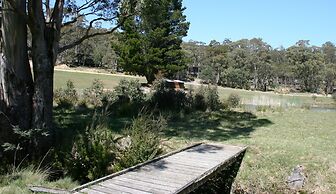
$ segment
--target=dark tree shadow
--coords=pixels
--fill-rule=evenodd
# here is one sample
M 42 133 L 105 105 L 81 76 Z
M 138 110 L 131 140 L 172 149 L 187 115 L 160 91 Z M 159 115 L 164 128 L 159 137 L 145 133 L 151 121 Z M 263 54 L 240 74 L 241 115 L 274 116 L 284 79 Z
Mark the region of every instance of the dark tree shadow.
M 266 119 L 260 119 L 255 115 L 249 112 L 239 112 L 233 111 L 224 110 L 220 111 L 208 113 L 200 112 L 193 113 L 189 115 L 182 119 L 169 120 L 168 125 L 169 129 L 164 134 L 167 138 L 178 137 L 189 139 L 194 139 L 214 141 L 223 141 L 233 139 L 247 138 L 256 128 L 273 124 L 270 120 Z

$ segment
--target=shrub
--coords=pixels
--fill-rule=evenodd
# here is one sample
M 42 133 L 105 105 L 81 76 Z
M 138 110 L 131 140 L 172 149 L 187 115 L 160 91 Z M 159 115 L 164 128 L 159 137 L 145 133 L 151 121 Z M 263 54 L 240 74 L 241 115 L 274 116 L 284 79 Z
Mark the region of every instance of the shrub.
M 116 94 L 121 100 L 122 102 L 123 100 L 130 101 L 136 103 L 141 103 L 144 99 L 144 95 L 141 89 L 141 85 L 138 80 L 128 80 L 122 79 L 119 84 L 115 89 Z
M 233 93 L 229 95 L 227 102 L 229 107 L 231 108 L 235 108 L 239 106 L 241 101 L 241 99 L 239 95 L 234 93 Z
M 112 132 L 106 126 L 106 122 L 108 114 L 104 110 L 99 114 L 95 113 L 92 119 L 91 123 L 86 129 L 85 134 L 79 136 L 73 145 L 70 158 L 67 162 L 68 169 L 71 176 L 77 180 L 84 182 L 96 179 L 105 175 L 111 172 L 109 168 L 112 164 L 115 158 L 115 145 Z
M 221 108 L 221 104 L 219 98 L 217 87 L 215 86 L 211 87 L 213 86 L 208 85 L 206 92 L 206 101 L 207 109 L 211 111 L 219 110 Z
M 301 105 L 301 108 L 308 110 L 312 109 L 311 108 L 311 106 L 312 105 L 305 103 Z
M 256 107 L 256 111 L 259 112 L 266 112 L 266 111 L 271 109 L 271 107 L 266 105 L 259 105 Z
M 108 90 L 109 91 L 104 91 L 103 94 L 102 101 L 103 107 L 106 107 L 111 105 L 115 103 L 116 101 L 117 103 L 118 98 L 115 92 Z
M 194 109 L 204 111 L 207 109 L 207 106 L 205 92 L 206 92 L 203 86 L 203 84 L 194 96 L 193 103 L 193 105 Z
M 130 146 L 120 152 L 117 162 L 114 166 L 115 170 L 120 170 L 152 159 L 159 155 L 162 151 L 160 147 L 160 138 L 159 134 L 166 128 L 166 121 L 163 117 L 155 118 L 151 115 L 144 114 L 134 119 L 130 127 L 127 129 L 126 136 L 130 138 Z
M 332 97 L 336 103 L 336 93 L 335 91 L 332 95 Z
M 67 85 L 65 89 L 61 88 L 57 89 L 56 90 L 54 93 L 54 101 L 59 107 L 68 108 L 73 107 L 78 101 L 78 95 L 73 82 L 70 80 L 68 80 L 66 84 Z
M 49 145 L 45 142 L 49 140 L 47 130 L 43 129 L 35 129 L 23 130 L 15 126 L 12 130 L 13 130 L 14 139 L 10 139 L 6 140 L 1 146 L 0 151 L 1 156 L 0 171 L 1 173 L 5 173 L 9 170 L 8 166 L 13 165 L 13 170 L 19 166 L 28 163 L 33 163 L 39 160 L 47 151 Z
M 101 80 L 95 79 L 92 84 L 89 88 L 84 89 L 83 95 L 83 99 L 87 105 L 89 105 L 95 107 L 99 107 L 103 105 L 103 103 L 102 101 L 104 97 L 104 86 Z
M 168 110 L 177 111 L 188 110 L 191 108 L 192 102 L 191 96 L 182 90 L 176 90 L 165 87 L 165 82 L 164 80 L 160 80 L 156 82 L 153 84 L 154 92 L 152 95 L 151 99 L 151 103 L 152 105 L 157 107 L 161 110 Z

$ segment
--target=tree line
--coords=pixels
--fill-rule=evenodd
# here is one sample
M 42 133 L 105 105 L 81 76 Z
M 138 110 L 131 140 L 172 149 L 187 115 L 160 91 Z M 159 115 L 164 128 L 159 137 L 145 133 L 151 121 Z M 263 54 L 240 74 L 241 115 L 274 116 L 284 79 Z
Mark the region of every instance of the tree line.
M 294 45 L 286 49 L 282 47 L 278 48 L 273 48 L 268 44 L 259 38 L 254 38 L 249 40 L 245 39 L 234 41 L 226 40 L 221 43 L 214 40 L 207 45 L 201 42 L 191 41 L 183 43 L 183 48 L 189 60 L 188 64 L 188 68 L 185 73 L 189 78 L 199 78 L 207 82 L 233 88 L 253 89 L 264 91 L 273 90 L 280 87 L 286 87 L 291 88 L 297 91 L 305 92 L 332 93 L 336 85 L 336 46 L 331 42 L 327 42 L 320 47 L 310 45 L 308 40 L 300 40 Z
M 141 32 L 142 25 L 131 20 L 122 27 L 126 30 L 119 32 L 115 32 L 107 37 L 103 36 L 89 40 L 68 51 L 61 54 L 60 58 L 63 63 L 82 66 L 101 67 L 124 71 L 133 74 L 146 76 L 151 82 L 159 72 L 169 78 L 188 80 L 199 78 L 205 82 L 228 87 L 266 91 L 284 88 L 299 92 L 314 92 L 328 94 L 332 93 L 336 86 L 336 48 L 334 43 L 326 42 L 321 47 L 310 45 L 308 40 L 300 40 L 294 45 L 287 48 L 273 48 L 260 38 L 246 39 L 231 41 L 227 39 L 222 42 L 213 40 L 208 44 L 196 41 L 183 42 L 174 34 L 164 40 L 158 32 L 161 27 L 153 28 L 146 33 Z M 172 44 L 176 46 L 172 51 L 166 52 L 167 48 L 172 46 L 165 47 L 165 42 L 173 37 L 180 41 Z M 188 29 L 187 23 L 183 22 L 184 28 L 180 28 L 182 34 Z M 65 35 L 62 40 L 68 41 Z M 74 37 L 74 32 L 68 37 Z M 76 33 L 82 33 L 78 29 Z

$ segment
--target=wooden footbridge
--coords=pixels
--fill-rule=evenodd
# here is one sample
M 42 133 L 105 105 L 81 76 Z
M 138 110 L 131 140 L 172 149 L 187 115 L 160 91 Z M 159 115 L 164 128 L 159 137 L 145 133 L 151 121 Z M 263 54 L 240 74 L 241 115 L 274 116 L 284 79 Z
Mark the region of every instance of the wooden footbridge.
M 206 185 L 209 180 L 218 178 L 224 178 L 225 188 L 219 188 L 221 193 L 229 193 L 234 179 L 238 170 L 246 149 L 245 147 L 240 147 L 228 145 L 212 144 L 205 144 L 202 143 L 193 145 L 178 151 L 164 155 L 151 161 L 144 163 L 138 165 L 122 171 L 88 183 L 72 190 L 71 193 L 108 194 L 122 194 L 120 193 L 142 194 L 155 193 L 153 194 L 188 193 L 201 193 L 196 190 L 200 189 Z

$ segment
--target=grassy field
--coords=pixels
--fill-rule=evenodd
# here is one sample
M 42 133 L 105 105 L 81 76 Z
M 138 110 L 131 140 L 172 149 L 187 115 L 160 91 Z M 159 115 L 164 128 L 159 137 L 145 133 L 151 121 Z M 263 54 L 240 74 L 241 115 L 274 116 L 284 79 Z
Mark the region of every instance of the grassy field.
M 69 80 L 73 81 L 76 87 L 80 90 L 84 89 L 89 87 L 94 79 L 99 79 L 103 82 L 106 89 L 112 89 L 123 79 L 136 79 L 140 81 L 141 82 L 145 82 L 145 77 L 127 76 L 128 77 L 116 75 L 99 74 L 91 73 L 77 72 L 73 72 L 61 71 L 55 70 L 54 88 L 66 87 L 66 82 Z
M 327 106 L 331 105 L 334 101 L 329 97 L 321 97 L 319 96 L 314 100 L 311 94 L 306 94 L 284 95 L 277 94 L 270 92 L 264 92 L 252 91 L 237 89 L 219 87 L 218 90 L 221 99 L 223 100 L 227 98 L 231 93 L 237 93 L 241 97 L 244 104 L 264 105 L 279 106 L 290 107 L 294 106 L 299 107 L 306 105 L 310 105 Z M 98 74 L 92 73 L 74 72 L 60 71 L 56 70 L 55 73 L 54 87 L 56 88 L 65 87 L 67 80 L 72 80 L 77 88 L 81 90 L 85 88 L 88 88 L 94 79 L 100 79 L 104 84 L 106 89 L 112 89 L 118 84 L 120 80 L 125 79 L 134 79 L 138 80 L 142 83 L 145 83 L 146 81 L 144 77 L 130 76 L 116 75 Z M 188 85 L 187 87 L 192 88 L 196 88 L 200 86 L 192 86 Z
M 264 112 L 245 112 L 241 109 L 208 113 L 195 112 L 189 115 L 183 115 L 178 119 L 171 120 L 168 124 L 168 130 L 163 133 L 167 150 L 173 150 L 193 142 L 206 141 L 248 146 L 249 148 L 236 181 L 236 185 L 260 193 L 264 191 L 272 193 L 286 193 L 286 180 L 292 169 L 297 165 L 303 165 L 308 178 L 304 190 L 310 193 L 336 193 L 336 187 L 336 127 L 336 112 L 317 112 L 300 108 L 303 104 L 329 106 L 334 106 L 332 99 L 328 97 L 319 97 L 315 99 L 309 94 L 283 95 L 218 87 L 220 98 L 225 99 L 232 93 L 238 93 L 244 102 L 248 103 L 276 105 L 280 103 L 296 105 L 286 109 L 268 109 Z M 82 89 L 90 86 L 93 79 L 98 78 L 102 80 L 107 88 L 112 89 L 124 77 L 120 76 L 103 75 L 55 71 L 55 87 L 63 87 L 68 79 L 73 80 L 77 88 Z M 125 118 L 114 118 L 112 124 L 114 129 L 122 128 L 125 124 Z M 138 77 L 132 77 L 127 79 L 137 79 L 141 82 L 145 82 L 144 78 Z

